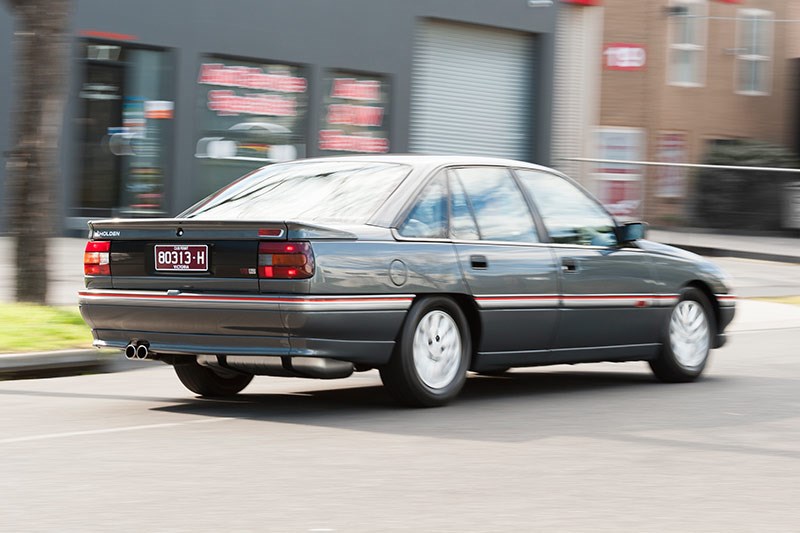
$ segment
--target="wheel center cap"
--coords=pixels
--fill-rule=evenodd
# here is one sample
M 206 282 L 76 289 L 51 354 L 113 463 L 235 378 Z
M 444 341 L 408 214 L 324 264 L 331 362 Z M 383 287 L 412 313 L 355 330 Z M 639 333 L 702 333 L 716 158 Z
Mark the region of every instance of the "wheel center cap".
M 429 345 L 428 352 L 429 358 L 435 362 L 441 361 L 441 353 L 442 351 L 440 338 L 441 337 L 437 336 L 429 340 Z

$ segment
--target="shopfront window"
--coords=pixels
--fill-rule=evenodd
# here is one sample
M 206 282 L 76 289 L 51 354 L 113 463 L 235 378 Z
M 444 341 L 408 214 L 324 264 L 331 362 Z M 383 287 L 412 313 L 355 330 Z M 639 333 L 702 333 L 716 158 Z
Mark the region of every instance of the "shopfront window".
M 385 76 L 336 70 L 328 71 L 325 82 L 324 104 L 322 125 L 319 133 L 318 146 L 321 151 L 332 154 L 344 152 L 355 153 L 386 153 L 390 149 L 388 120 L 389 98 L 389 85 Z
M 199 169 L 194 184 L 193 196 L 198 199 L 211 193 L 252 170 L 271 163 L 293 160 L 306 156 L 306 120 L 308 101 L 308 80 L 306 68 L 301 66 L 236 59 L 219 56 L 205 56 L 200 66 L 197 82 L 199 86 L 198 99 L 200 134 L 196 142 L 195 155 L 199 162 Z
M 172 56 L 169 51 L 137 48 L 126 45 L 85 42 L 82 46 L 84 75 L 79 95 L 78 127 L 81 133 L 77 190 L 74 196 L 72 214 L 78 217 L 137 216 L 163 216 L 168 210 L 165 187 L 171 169 L 173 120 Z

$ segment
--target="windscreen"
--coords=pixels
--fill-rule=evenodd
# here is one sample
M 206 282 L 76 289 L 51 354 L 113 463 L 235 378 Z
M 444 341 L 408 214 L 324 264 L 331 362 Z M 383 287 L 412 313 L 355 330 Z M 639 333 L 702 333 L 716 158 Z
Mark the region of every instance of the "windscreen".
M 365 162 L 340 162 L 315 162 L 280 164 L 267 167 L 244 177 L 205 199 L 182 214 L 185 218 L 223 220 L 286 220 L 325 223 L 331 222 L 361 224 L 368 220 L 409 173 L 411 169 L 407 165 Z

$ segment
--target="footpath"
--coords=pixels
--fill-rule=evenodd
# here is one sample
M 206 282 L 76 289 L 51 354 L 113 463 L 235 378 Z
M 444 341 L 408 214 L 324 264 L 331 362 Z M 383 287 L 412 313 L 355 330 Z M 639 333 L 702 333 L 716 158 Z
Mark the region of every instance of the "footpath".
M 800 238 L 763 236 L 751 236 L 719 234 L 698 230 L 674 231 L 652 229 L 648 234 L 649 239 L 682 248 L 703 255 L 715 257 L 732 257 L 800 264 Z
M 794 264 L 800 264 L 800 238 L 729 235 L 698 231 L 679 231 L 652 229 L 648 235 L 649 239 L 678 247 L 706 256 L 743 258 Z M 121 357 L 118 351 L 103 351 L 92 349 L 80 349 L 49 352 L 0 354 L 0 380 L 24 377 L 41 377 L 91 372 L 117 371 L 137 367 Z M 55 238 L 51 247 L 52 259 L 49 305 L 77 307 L 77 292 L 83 288 L 82 257 L 86 240 L 74 238 Z M 740 300 L 737 310 L 737 317 L 730 328 L 731 332 L 778 327 L 796 327 L 800 322 L 800 307 L 752 300 Z M 13 243 L 9 237 L 0 237 L 0 303 L 13 300 Z

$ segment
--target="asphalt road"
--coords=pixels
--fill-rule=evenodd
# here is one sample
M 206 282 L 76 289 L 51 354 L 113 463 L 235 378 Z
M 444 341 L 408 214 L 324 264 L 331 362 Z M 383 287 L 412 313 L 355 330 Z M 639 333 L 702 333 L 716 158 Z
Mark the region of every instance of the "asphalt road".
M 694 384 L 666 385 L 654 382 L 644 363 L 602 364 L 515 371 L 503 378 L 470 377 L 459 401 L 445 408 L 421 410 L 397 407 L 381 388 L 375 372 L 331 382 L 260 377 L 237 399 L 225 401 L 200 400 L 183 389 L 169 367 L 145 363 L 147 369 L 121 373 L 0 383 L 0 531 L 215 531 L 680 531 L 799 531 L 800 521 L 800 318 L 777 312 L 785 321 L 765 320 L 758 303 L 739 322 L 730 345 L 715 352 L 706 378 Z
M 144 371 L 0 383 L 0 532 L 55 531 L 277 531 L 716 531 L 800 531 L 800 308 L 748 301 L 741 302 L 730 345 L 715 352 L 706 378 L 695 384 L 665 385 L 654 383 L 645 364 L 602 364 L 514 371 L 505 378 L 471 377 L 459 401 L 443 409 L 411 410 L 399 407 L 383 392 L 375 372 L 327 382 L 260 377 L 235 401 L 198 400 L 182 387 L 168 366 L 144 363 Z M 800 265 L 727 258 L 713 259 L 734 276 L 735 292 L 744 297 L 800 294 Z M 51 286 L 53 304 L 74 305 L 81 281 L 79 269 L 60 269 Z M 81 250 L 65 239 L 58 242 L 59 264 L 79 263 Z M 0 301 L 11 295 L 10 276 L 0 275 Z

